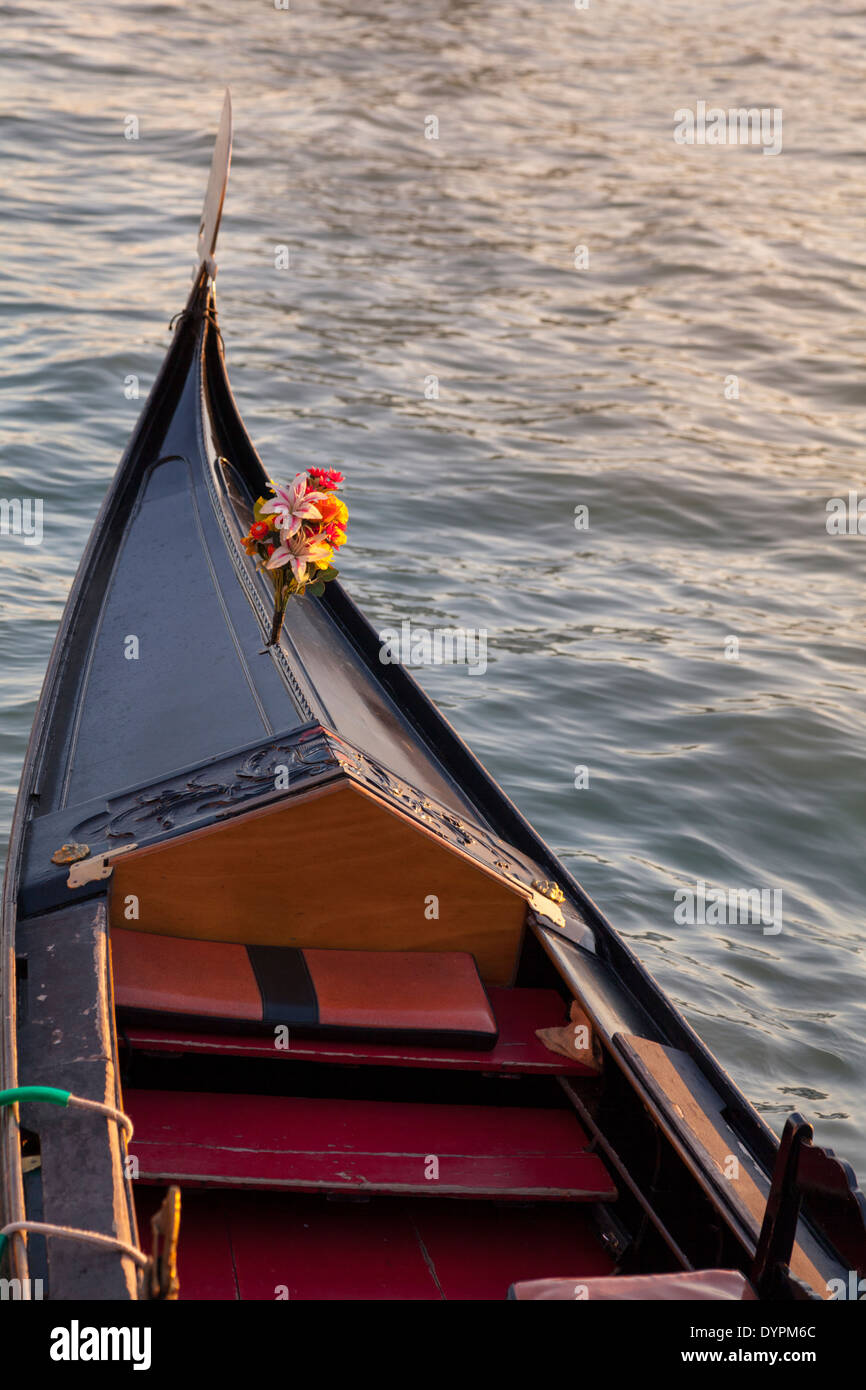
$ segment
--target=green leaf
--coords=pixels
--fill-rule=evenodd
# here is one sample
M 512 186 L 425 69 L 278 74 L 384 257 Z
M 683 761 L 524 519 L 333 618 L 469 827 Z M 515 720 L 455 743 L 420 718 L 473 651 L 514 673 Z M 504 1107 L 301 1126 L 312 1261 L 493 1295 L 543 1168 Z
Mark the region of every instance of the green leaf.
M 328 582 L 336 578 L 339 572 L 334 566 L 329 566 L 327 569 L 319 571 L 319 579 L 324 582 Z
M 324 580 L 320 579 L 310 586 L 310 591 L 314 596 L 319 597 L 325 592 L 325 585 Z

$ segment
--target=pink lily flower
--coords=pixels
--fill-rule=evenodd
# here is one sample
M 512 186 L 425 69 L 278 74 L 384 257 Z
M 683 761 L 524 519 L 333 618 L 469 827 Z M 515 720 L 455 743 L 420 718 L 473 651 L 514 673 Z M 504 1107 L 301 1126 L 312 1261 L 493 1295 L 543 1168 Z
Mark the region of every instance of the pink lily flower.
M 333 557 L 333 548 L 322 534 L 311 537 L 297 533 L 290 535 L 283 533 L 281 537 L 281 545 L 277 547 L 267 561 L 265 566 L 269 571 L 290 564 L 295 578 L 300 585 L 308 581 L 308 569 L 312 571 L 317 568 L 327 567 Z
M 306 520 L 321 520 L 321 514 L 314 503 L 327 497 L 327 493 L 315 490 L 307 491 L 307 474 L 303 472 L 297 475 L 289 486 L 278 485 L 274 487 L 275 496 L 268 503 L 268 511 L 262 511 L 262 517 L 276 517 L 282 541 L 294 535 Z M 274 567 L 269 563 L 268 568 Z

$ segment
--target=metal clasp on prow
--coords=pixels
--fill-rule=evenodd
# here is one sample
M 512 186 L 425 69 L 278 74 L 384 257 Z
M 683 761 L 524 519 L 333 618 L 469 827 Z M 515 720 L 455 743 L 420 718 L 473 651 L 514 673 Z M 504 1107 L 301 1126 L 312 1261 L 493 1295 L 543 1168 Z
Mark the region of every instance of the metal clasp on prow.
M 113 871 L 115 859 L 137 848 L 137 844 L 133 843 L 122 847 L 104 852 L 79 861 L 71 865 L 66 885 L 71 889 L 82 887 L 89 883 L 109 878 Z
M 529 899 L 530 905 L 537 915 L 543 916 L 560 928 L 565 927 L 565 921 L 560 905 L 565 900 L 564 894 L 558 884 L 552 881 L 537 879 L 533 879 Z

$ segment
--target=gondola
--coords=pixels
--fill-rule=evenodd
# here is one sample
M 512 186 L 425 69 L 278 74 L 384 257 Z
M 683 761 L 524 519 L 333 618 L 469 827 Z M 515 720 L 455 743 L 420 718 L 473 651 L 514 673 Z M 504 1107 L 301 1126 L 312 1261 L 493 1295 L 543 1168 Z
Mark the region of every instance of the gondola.
M 338 581 L 288 603 L 280 638 L 270 645 L 272 582 L 243 545 L 268 477 L 245 431 L 229 386 L 214 293 L 214 254 L 230 156 L 231 114 L 227 95 L 199 234 L 197 274 L 158 377 L 97 519 L 70 593 L 39 703 L 14 816 L 3 903 L 2 1273 L 26 1299 L 220 1299 L 802 1300 L 838 1298 L 866 1273 L 866 1204 L 849 1166 L 814 1143 L 807 1119 L 791 1115 L 780 1143 L 627 946 L 400 664 L 380 660 L 380 638 Z

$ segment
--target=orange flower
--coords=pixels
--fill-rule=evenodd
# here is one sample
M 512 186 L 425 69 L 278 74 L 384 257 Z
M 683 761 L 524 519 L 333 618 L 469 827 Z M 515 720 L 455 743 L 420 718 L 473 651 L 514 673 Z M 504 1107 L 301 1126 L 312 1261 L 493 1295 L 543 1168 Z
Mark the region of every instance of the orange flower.
M 330 495 L 317 503 L 324 528 L 325 527 L 335 524 L 345 529 L 348 518 L 348 510 L 344 501 L 336 495 Z

